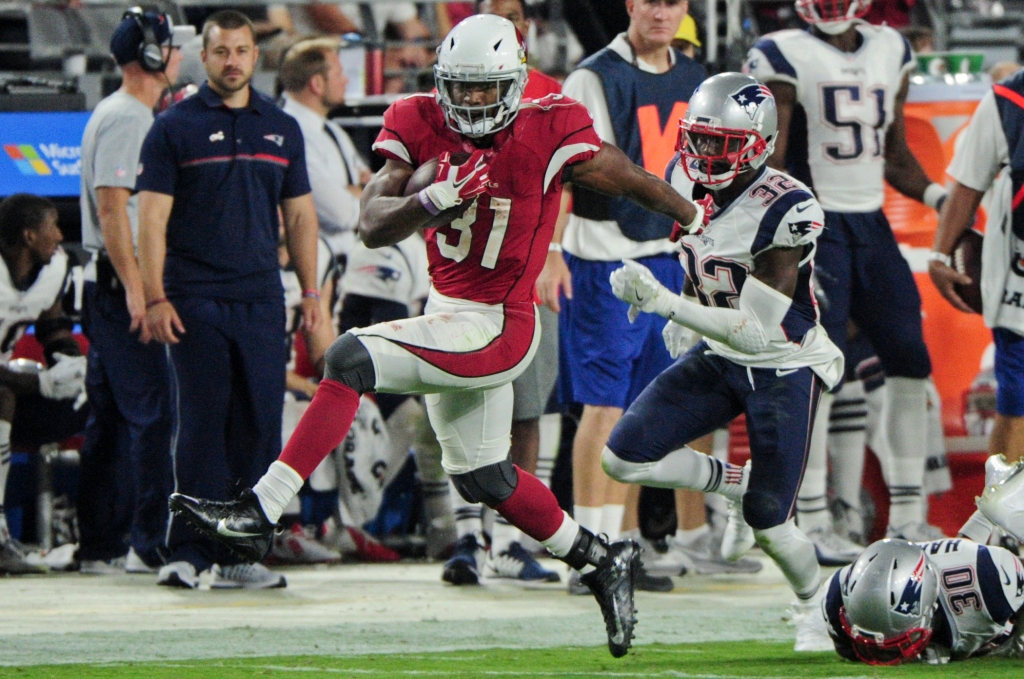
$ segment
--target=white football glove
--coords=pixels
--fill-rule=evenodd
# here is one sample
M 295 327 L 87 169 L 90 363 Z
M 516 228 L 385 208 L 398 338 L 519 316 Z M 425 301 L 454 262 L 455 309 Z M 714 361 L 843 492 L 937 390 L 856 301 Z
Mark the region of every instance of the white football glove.
M 689 328 L 670 320 L 665 326 L 662 332 L 663 341 L 672 359 L 676 359 L 690 349 L 701 338 L 698 334 Z
M 646 267 L 632 260 L 626 259 L 622 267 L 611 273 L 610 280 L 613 292 L 617 298 L 632 305 L 628 313 L 630 322 L 634 321 L 640 311 L 661 315 L 666 317 L 670 314 L 677 297 L 661 284 Z
M 76 399 L 75 407 L 76 411 L 84 403 L 86 367 L 87 361 L 86 357 L 82 356 L 71 357 L 60 353 L 54 353 L 55 364 L 38 375 L 40 394 L 46 398 L 55 400 Z

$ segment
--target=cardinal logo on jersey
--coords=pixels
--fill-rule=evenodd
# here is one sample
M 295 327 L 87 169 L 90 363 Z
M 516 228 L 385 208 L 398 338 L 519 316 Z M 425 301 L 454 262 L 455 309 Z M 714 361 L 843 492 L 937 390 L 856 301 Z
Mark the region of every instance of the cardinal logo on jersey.
M 759 84 L 751 84 L 745 86 L 731 95 L 731 98 L 743 107 L 749 117 L 753 121 L 760 105 L 763 101 L 773 96 L 771 92 L 765 85 Z
M 926 566 L 926 556 L 922 553 L 919 560 L 905 586 L 902 594 L 894 609 L 899 614 L 914 616 L 920 615 L 920 609 L 922 590 L 923 577 Z

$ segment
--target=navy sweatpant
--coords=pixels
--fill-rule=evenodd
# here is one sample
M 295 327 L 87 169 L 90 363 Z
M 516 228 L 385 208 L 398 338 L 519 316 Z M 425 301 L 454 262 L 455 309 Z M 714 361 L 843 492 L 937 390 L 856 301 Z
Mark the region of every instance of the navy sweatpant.
M 165 347 L 160 343 L 139 344 L 138 335 L 129 333 L 130 321 L 123 290 L 107 291 L 99 289 L 96 283 L 86 283 L 86 333 L 90 340 L 86 385 L 91 411 L 81 452 L 81 487 L 88 490 L 80 495 L 78 509 L 81 538 L 79 558 L 108 560 L 123 555 L 125 550 L 114 517 L 126 510 L 131 514 L 130 544 L 147 564 L 154 566 L 161 564 L 159 549 L 164 545 L 168 516 L 167 497 L 171 489 L 170 433 L 171 425 L 169 374 Z M 125 475 L 134 493 L 120 498 L 111 488 L 112 479 Z
M 282 417 L 286 364 L 285 312 L 283 299 L 271 302 L 231 302 L 191 297 L 172 299 L 186 331 L 178 344 L 170 346 L 174 430 L 172 447 L 175 492 L 215 500 L 228 500 L 243 488 L 253 486 L 280 453 Z M 182 520 L 172 518 L 168 535 L 169 561 L 185 560 L 202 570 L 214 563 L 233 564 L 241 561 L 223 547 L 199 536 Z
M 762 368 L 747 368 L 709 352 L 708 345 L 702 340 L 654 380 L 632 404 L 612 432 L 607 445 L 621 459 L 633 462 L 654 462 L 696 439 L 726 425 L 741 413 L 745 414 L 752 459 L 748 489 L 744 499 L 744 516 L 755 529 L 766 529 L 785 522 L 791 516 L 804 469 L 812 425 L 823 382 L 808 368 L 780 371 Z

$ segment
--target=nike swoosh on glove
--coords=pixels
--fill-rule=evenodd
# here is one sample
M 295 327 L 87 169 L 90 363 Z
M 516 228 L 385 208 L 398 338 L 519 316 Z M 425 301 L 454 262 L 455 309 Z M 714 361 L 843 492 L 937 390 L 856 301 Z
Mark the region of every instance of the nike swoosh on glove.
M 626 259 L 623 267 L 613 271 L 609 278 L 614 295 L 619 299 L 642 311 L 667 316 L 671 313 L 673 302 L 677 297 L 661 284 L 646 267 L 632 260 Z M 636 312 L 631 308 L 629 315 L 631 322 L 636 318 Z
M 69 356 L 59 353 L 54 353 L 55 364 L 38 375 L 40 394 L 46 398 L 55 400 L 78 399 L 85 389 L 85 380 L 87 359 L 83 356 Z
M 674 223 L 668 239 L 672 242 L 677 242 L 685 235 L 697 232 L 708 225 L 711 218 L 714 214 L 716 210 L 712 194 L 708 193 L 704 198 L 693 201 L 698 209 L 697 215 L 693 222 L 686 227 L 678 222 Z
M 428 201 L 420 201 L 429 209 L 428 203 L 437 210 L 434 215 L 470 200 L 485 192 L 489 179 L 489 165 L 484 151 L 477 149 L 463 165 L 452 165 L 451 155 L 448 151 L 439 156 L 435 182 L 421 191 Z

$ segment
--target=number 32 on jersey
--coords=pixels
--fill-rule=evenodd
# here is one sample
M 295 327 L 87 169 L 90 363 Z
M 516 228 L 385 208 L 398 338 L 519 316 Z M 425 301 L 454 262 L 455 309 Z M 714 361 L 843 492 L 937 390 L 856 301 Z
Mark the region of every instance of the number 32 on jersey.
M 479 200 L 475 200 L 462 216 L 448 225 L 437 229 L 436 236 L 436 244 L 441 255 L 458 263 L 463 261 L 471 251 L 473 235 L 472 226 L 480 220 L 481 227 L 487 219 L 491 219 L 491 227 L 480 263 L 483 268 L 494 269 L 497 263 L 498 256 L 507 230 L 511 208 L 511 199 L 488 196 L 488 206 L 481 206 Z

